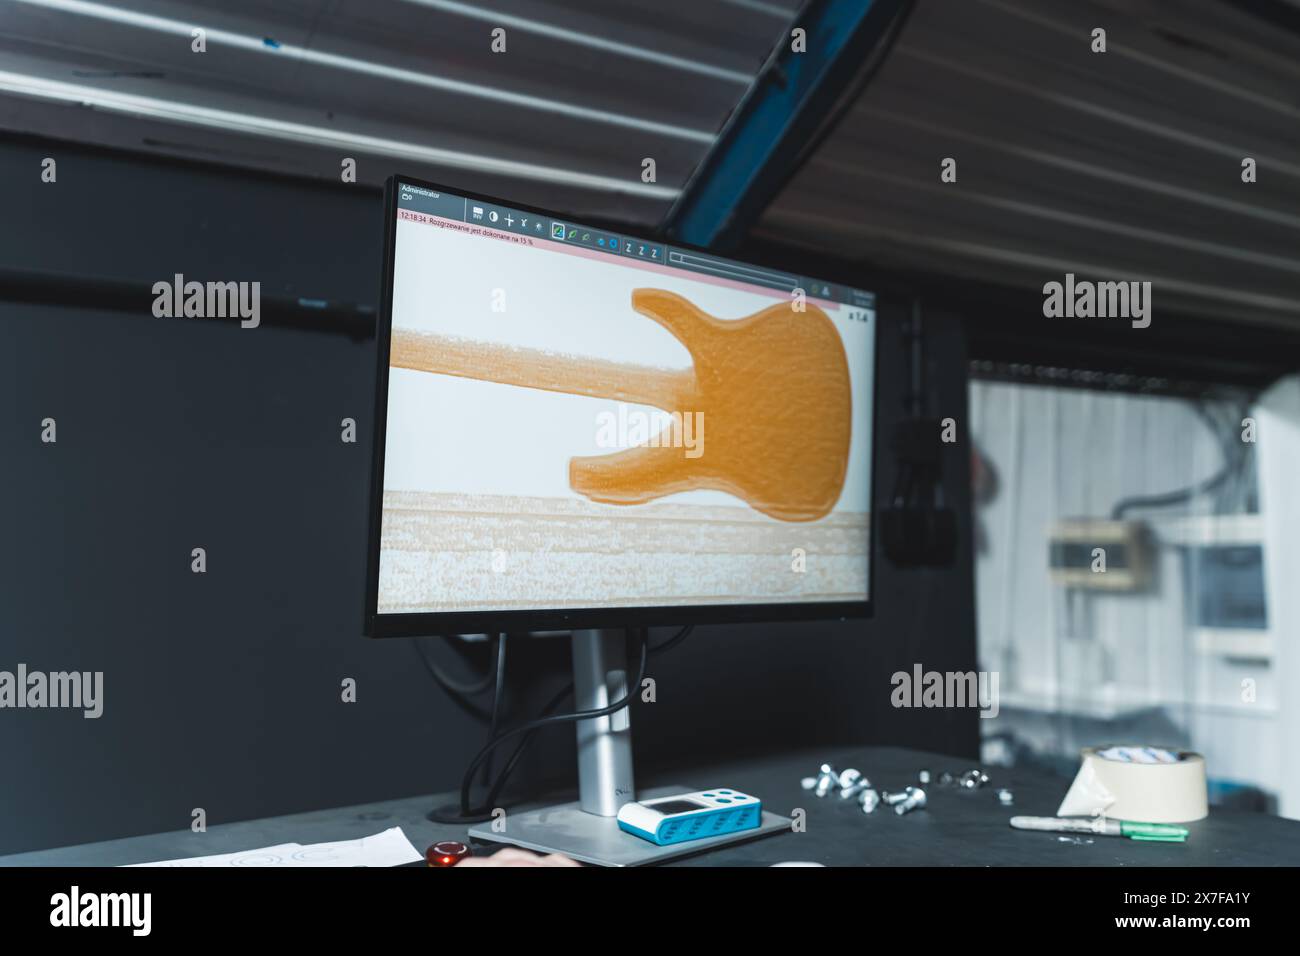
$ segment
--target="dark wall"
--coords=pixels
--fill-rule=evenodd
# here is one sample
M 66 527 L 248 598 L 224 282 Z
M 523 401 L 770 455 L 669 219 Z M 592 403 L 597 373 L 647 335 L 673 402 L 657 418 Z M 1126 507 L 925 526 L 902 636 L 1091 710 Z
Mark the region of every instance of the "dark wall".
M 0 709 L 0 853 L 188 827 L 192 808 L 203 807 L 210 824 L 453 788 L 485 729 L 432 684 L 409 640 L 369 641 L 361 637 L 374 343 L 337 333 L 151 317 L 152 283 L 178 272 L 199 280 L 261 280 L 264 293 L 376 303 L 380 268 L 381 197 L 360 187 L 315 185 L 26 140 L 0 141 L 0 269 L 31 269 L 138 282 L 141 302 L 133 313 L 0 300 L 0 369 L 7 399 L 0 427 L 4 547 L 0 554 L 0 669 L 104 671 L 104 715 L 88 721 L 77 711 Z M 876 572 L 877 618 L 865 623 L 704 628 L 654 666 L 659 702 L 636 708 L 638 759 L 663 766 L 811 744 L 891 742 L 974 756 L 978 735 L 973 712 L 893 710 L 889 674 L 918 662 L 939 670 L 974 668 L 973 600 L 969 554 L 952 570 L 898 572 L 881 559 Z M 567 644 L 540 638 L 511 642 L 512 714 L 527 715 L 565 679 Z M 965 354 L 959 323 L 935 316 L 928 322 L 934 412 L 965 422 Z M 895 312 L 886 309 L 881 321 L 881 431 L 903 411 L 903 345 Z M 570 779 L 572 730 L 548 730 L 519 772 L 519 790 Z M 946 492 L 967 516 L 965 443 L 951 449 Z M 430 646 L 451 668 L 484 665 L 483 654 L 458 662 L 443 645 Z M 344 416 L 361 423 L 359 443 L 339 441 Z M 58 160 L 57 183 L 39 181 L 44 156 Z M 58 443 L 42 444 L 40 422 L 56 418 Z M 192 574 L 190 553 L 206 548 L 208 573 Z M 358 702 L 340 701 L 340 682 L 357 679 Z M 890 484 L 889 462 L 880 454 L 877 499 Z

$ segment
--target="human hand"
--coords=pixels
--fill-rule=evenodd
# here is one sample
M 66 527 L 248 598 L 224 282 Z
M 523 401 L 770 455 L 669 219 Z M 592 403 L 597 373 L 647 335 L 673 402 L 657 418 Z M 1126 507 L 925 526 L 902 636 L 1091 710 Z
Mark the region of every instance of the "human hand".
M 558 853 L 554 853 L 544 856 L 513 847 L 508 847 L 489 856 L 477 857 L 470 857 L 457 864 L 458 867 L 477 867 L 482 868 L 495 867 L 580 867 L 579 863 Z

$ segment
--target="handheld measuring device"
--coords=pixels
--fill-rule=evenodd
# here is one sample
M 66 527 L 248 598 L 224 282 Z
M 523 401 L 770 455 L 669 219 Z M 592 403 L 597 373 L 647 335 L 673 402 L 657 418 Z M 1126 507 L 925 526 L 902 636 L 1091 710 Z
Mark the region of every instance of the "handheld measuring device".
M 618 811 L 617 818 L 620 829 L 658 845 L 664 846 L 758 828 L 762 819 L 761 801 L 757 798 L 731 789 L 715 789 L 626 804 Z

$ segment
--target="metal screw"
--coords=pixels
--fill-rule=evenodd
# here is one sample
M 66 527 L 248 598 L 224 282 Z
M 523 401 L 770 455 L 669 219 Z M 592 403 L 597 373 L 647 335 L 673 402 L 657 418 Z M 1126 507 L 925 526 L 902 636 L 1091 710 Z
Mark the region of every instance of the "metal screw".
M 846 784 L 843 783 L 844 779 L 842 774 L 841 780 L 842 784 L 840 792 L 841 799 L 848 799 L 853 798 L 865 790 L 872 788 L 872 785 L 869 779 L 855 770 L 852 774 L 856 775 Z
M 1014 797 L 1012 791 L 1004 788 L 997 791 L 998 799 L 1002 805 L 1012 805 L 1014 802 Z
M 869 814 L 873 812 L 881 802 L 881 798 L 878 792 L 873 789 L 867 789 L 858 794 L 858 801 L 864 813 Z
M 960 783 L 963 788 L 970 789 L 975 789 L 986 785 L 989 781 L 988 775 L 977 769 L 972 769 L 963 774 L 960 779 Z
M 932 778 L 930 770 L 926 769 L 921 769 L 918 774 L 918 779 L 921 784 L 926 785 L 930 784 Z
M 805 777 L 800 780 L 801 788 L 805 790 L 813 790 L 817 784 L 817 777 Z
M 903 815 L 914 809 L 924 808 L 927 803 L 927 796 L 923 789 L 915 787 L 908 787 L 905 799 L 894 807 L 896 814 Z
M 838 772 L 828 764 L 822 764 L 814 788 L 814 792 L 817 797 L 825 797 L 828 792 L 833 788 L 838 785 Z
M 901 792 L 881 792 L 881 799 L 885 804 L 893 806 L 902 802 L 908 798 L 908 793 L 905 791 Z M 908 790 L 914 789 L 909 787 Z
M 872 788 L 871 783 L 868 779 L 862 778 L 850 787 L 845 789 L 840 792 L 841 799 L 850 799 L 858 797 L 861 793 Z

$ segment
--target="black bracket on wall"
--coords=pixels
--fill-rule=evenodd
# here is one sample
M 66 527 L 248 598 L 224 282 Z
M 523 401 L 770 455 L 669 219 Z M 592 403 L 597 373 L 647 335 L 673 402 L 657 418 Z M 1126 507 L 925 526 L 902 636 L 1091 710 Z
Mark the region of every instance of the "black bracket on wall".
M 153 319 L 152 308 L 153 296 L 151 283 L 53 273 L 0 268 L 0 300 L 41 305 L 127 313 Z M 263 325 L 348 335 L 357 340 L 374 339 L 376 312 L 374 306 L 303 297 L 263 295 L 259 298 L 259 321 Z M 197 321 L 238 325 L 240 318 L 233 316 L 225 318 L 209 318 Z
M 895 425 L 889 439 L 889 447 L 896 460 L 895 478 L 889 502 L 880 512 L 881 537 L 885 552 L 896 566 L 950 566 L 955 558 L 957 541 L 957 514 L 945 501 L 942 481 L 943 437 L 945 425 L 941 420 L 926 416 L 925 360 L 923 319 L 919 301 L 913 299 L 910 319 L 902 330 L 908 346 L 909 372 L 905 403 L 908 415 Z

